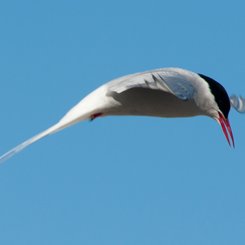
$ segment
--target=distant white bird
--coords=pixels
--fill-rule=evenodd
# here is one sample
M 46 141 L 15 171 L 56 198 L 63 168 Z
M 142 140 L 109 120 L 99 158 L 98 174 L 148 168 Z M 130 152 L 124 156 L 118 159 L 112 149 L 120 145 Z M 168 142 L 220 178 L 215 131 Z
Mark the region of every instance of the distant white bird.
M 211 78 L 201 74 L 178 68 L 163 68 L 125 76 L 111 81 L 98 88 L 83 99 L 69 111 L 65 115 L 59 122 L 37 135 L 23 142 L 0 157 L 0 163 L 11 157 L 33 143 L 48 135 L 59 131 L 80 121 L 87 120 L 92 120 L 98 117 L 113 115 L 138 115 L 164 117 L 188 117 L 202 115 L 209 116 L 218 122 L 221 126 L 224 134 L 229 144 L 234 146 L 234 140 L 228 117 L 231 105 L 239 112 L 245 112 L 245 98 L 235 96 L 229 97 L 223 86 Z

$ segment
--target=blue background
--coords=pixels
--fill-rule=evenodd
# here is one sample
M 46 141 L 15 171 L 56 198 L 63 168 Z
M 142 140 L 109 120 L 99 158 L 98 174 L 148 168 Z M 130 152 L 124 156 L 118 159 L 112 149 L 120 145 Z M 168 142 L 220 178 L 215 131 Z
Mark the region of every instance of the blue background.
M 245 117 L 233 111 L 229 115 L 236 143 L 235 150 L 229 147 L 218 124 L 209 118 L 201 117 L 181 119 L 170 119 L 143 117 L 111 117 L 80 123 L 33 145 L 0 167 L 0 244 L 60 244 L 115 245 L 153 244 L 190 245 L 245 244 L 245 164 L 244 160 L 245 140 Z M 187 1 L 130 1 L 75 1 L 53 0 L 33 1 L 29 0 L 15 1 L 10 0 L 0 2 L 0 108 L 1 112 L 0 149 L 3 153 L 22 141 L 47 128 L 60 119 L 70 108 L 91 91 L 107 81 L 123 75 L 161 67 L 181 67 L 208 75 L 222 83 L 230 94 L 236 93 L 245 95 L 244 70 L 245 17 L 244 13 L 245 1 Z

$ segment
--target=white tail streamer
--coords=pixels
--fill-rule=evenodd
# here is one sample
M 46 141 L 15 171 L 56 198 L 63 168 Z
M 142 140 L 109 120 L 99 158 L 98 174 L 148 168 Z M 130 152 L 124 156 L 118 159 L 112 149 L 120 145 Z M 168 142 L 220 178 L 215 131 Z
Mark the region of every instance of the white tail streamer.
M 1 164 L 8 159 L 24 149 L 35 142 L 49 135 L 50 134 L 54 133 L 62 129 L 67 126 L 62 125 L 59 124 L 61 123 L 58 123 L 56 124 L 44 131 L 23 142 L 10 150 L 0 157 L 0 164 Z M 66 125 L 68 126 L 70 125 Z
M 0 157 L 0 164 L 24 149 L 35 142 L 51 134 L 55 133 L 76 123 L 82 121 L 92 118 L 93 118 L 93 115 L 100 111 L 107 102 L 106 98 L 102 102 L 98 103 L 97 104 L 98 99 L 100 102 L 101 95 L 103 99 L 105 96 L 104 87 L 101 87 L 96 90 L 87 96 L 72 108 L 61 118 L 59 122 L 49 128 L 38 134 L 18 145 L 1 156 Z M 95 110 L 98 104 L 100 105 L 99 111 Z

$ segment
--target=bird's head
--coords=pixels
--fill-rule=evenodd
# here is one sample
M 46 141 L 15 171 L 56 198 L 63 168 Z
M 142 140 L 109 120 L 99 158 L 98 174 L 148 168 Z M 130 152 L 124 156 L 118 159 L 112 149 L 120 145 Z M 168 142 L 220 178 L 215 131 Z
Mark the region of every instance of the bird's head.
M 210 110 L 210 116 L 216 120 L 219 124 L 220 125 L 229 145 L 234 147 L 235 145 L 234 139 L 232 131 L 229 120 L 228 118 L 231 106 L 231 101 L 226 91 L 223 86 L 213 79 L 204 75 L 200 74 L 199 75 L 208 83 L 210 91 L 210 92 L 213 98 L 212 97 L 214 107 Z M 233 106 L 237 109 L 234 105 Z

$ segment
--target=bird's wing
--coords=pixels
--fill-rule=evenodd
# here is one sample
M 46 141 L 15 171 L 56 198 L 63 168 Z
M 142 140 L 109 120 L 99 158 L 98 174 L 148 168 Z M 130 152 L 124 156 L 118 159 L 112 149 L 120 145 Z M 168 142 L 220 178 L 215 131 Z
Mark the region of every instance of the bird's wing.
M 114 92 L 121 93 L 127 90 L 134 88 L 147 88 L 157 90 L 161 90 L 165 92 L 171 93 L 181 100 L 187 100 L 192 99 L 196 89 L 192 82 L 192 80 L 196 78 L 197 74 L 184 70 L 176 68 L 166 68 L 150 71 L 144 72 L 122 77 L 114 80 L 109 83 L 109 91 Z
M 233 108 L 234 107 L 238 112 L 243 113 L 245 112 L 245 98 L 244 98 L 240 96 L 233 95 L 230 97 L 230 101 Z

